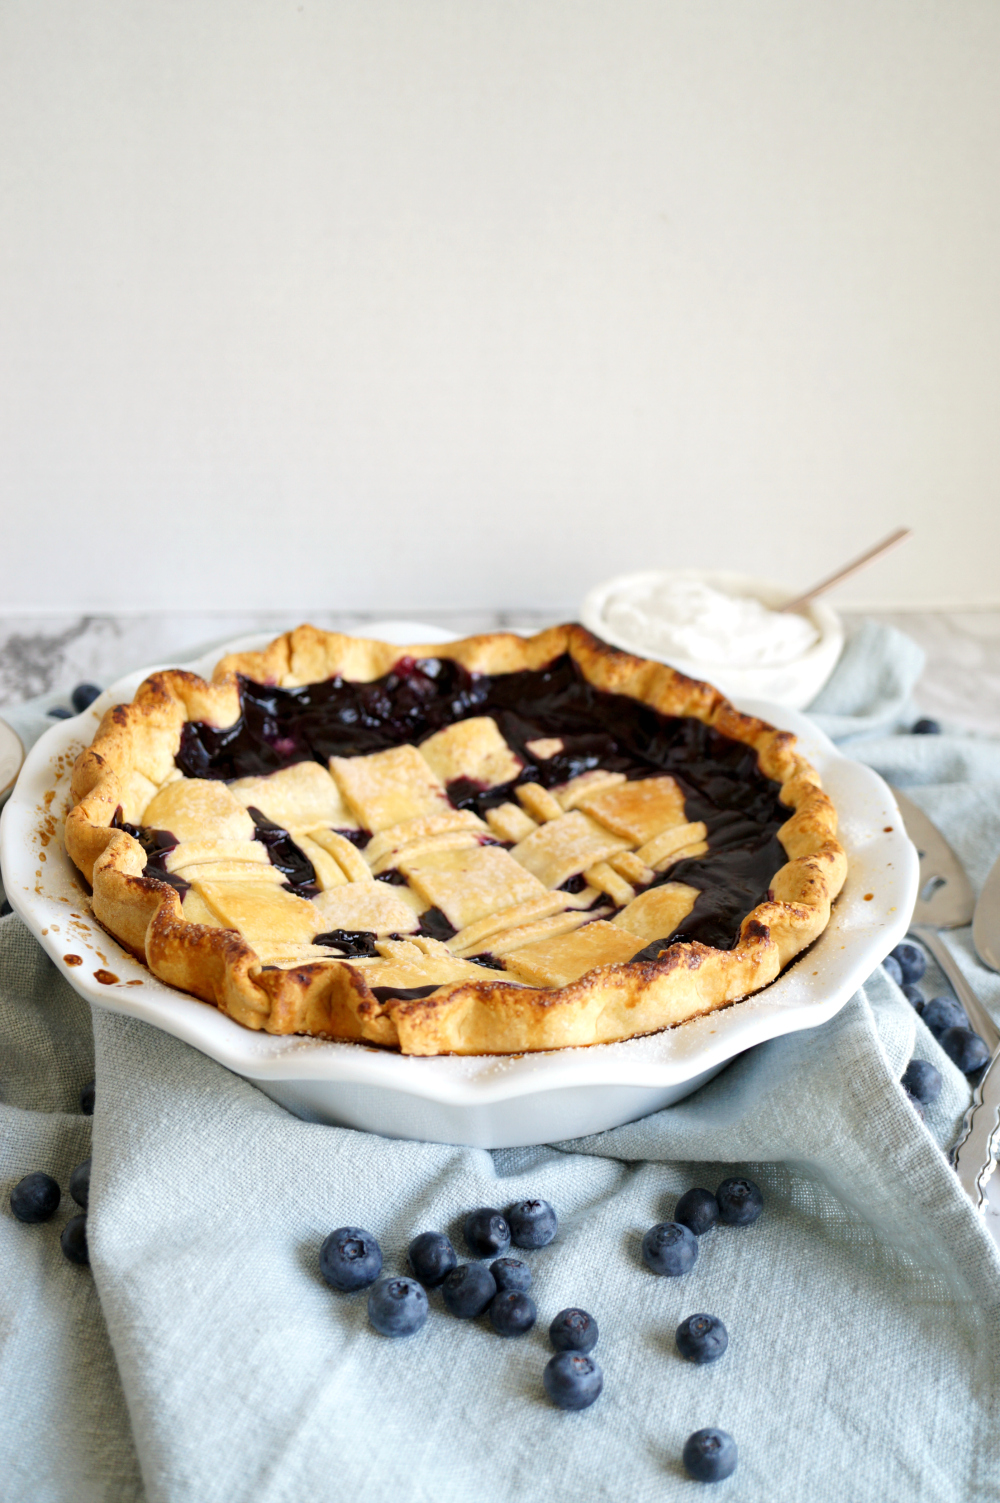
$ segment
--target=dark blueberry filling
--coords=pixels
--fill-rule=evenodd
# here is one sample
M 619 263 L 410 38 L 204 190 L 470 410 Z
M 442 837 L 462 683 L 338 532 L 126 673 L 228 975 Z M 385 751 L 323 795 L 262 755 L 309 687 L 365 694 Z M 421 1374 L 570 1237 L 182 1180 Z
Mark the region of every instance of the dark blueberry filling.
M 375 947 L 376 934 L 366 931 L 333 930 L 314 935 L 313 944 L 338 947 L 346 956 L 357 957 L 374 957 L 378 954 Z
M 710 850 L 702 858 L 679 862 L 654 882 L 679 881 L 698 889 L 700 894 L 680 933 L 664 937 L 640 952 L 654 957 L 667 939 L 697 941 L 727 950 L 735 944 L 743 916 L 766 898 L 773 873 L 788 859 L 776 836 L 789 811 L 777 801 L 781 786 L 761 773 L 754 750 L 693 718 L 664 716 L 632 699 L 593 688 L 567 654 L 543 669 L 496 676 L 473 674 L 448 659 L 402 659 L 386 677 L 363 685 L 338 678 L 290 690 L 241 679 L 241 716 L 228 728 L 186 723 L 175 763 L 187 776 L 225 779 L 264 774 L 310 758 L 325 766 L 330 755 L 363 755 L 408 742 L 418 744 L 433 732 L 464 718 L 490 713 L 523 767 L 515 782 L 488 791 L 469 779 L 456 780 L 447 789 L 452 803 L 480 814 L 512 798 L 516 784 L 532 780 L 550 788 L 596 766 L 635 779 L 666 772 L 674 776 L 684 791 L 688 820 L 706 822 Z M 563 749 L 549 759 L 534 759 L 526 743 L 559 737 Z M 367 835 L 342 831 L 359 846 L 367 843 Z
M 180 842 L 171 832 L 129 824 L 123 820 L 121 807 L 119 805 L 112 820 L 112 827 L 122 829 L 138 842 L 148 857 L 142 875 L 165 883 L 175 888 L 181 900 L 190 888 L 190 884 L 182 877 L 166 870 L 165 858 Z
M 372 987 L 372 994 L 378 1002 L 383 1003 L 394 1000 L 418 1000 L 428 996 L 439 988 L 443 983 L 431 983 L 431 984 L 408 989 L 392 987 Z
M 406 886 L 407 882 L 405 875 L 396 868 L 390 868 L 377 876 L 374 880 L 383 882 L 391 885 Z
M 420 927 L 417 932 L 422 936 L 444 942 L 451 938 L 458 932 L 440 909 L 433 907 L 420 914 Z
M 251 806 L 247 809 L 255 824 L 255 839 L 265 846 L 272 865 L 282 872 L 285 879 L 284 886 L 297 895 L 307 899 L 316 896 L 319 890 L 314 867 L 292 838 L 290 834 L 270 820 L 257 809 Z

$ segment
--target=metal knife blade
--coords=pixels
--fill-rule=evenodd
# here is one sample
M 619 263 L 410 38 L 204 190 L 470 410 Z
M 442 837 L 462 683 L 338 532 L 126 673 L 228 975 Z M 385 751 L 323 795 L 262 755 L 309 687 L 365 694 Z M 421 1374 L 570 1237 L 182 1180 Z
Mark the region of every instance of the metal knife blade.
M 1000 972 L 1000 857 L 988 875 L 977 903 L 973 923 L 973 941 L 976 952 L 984 964 L 994 970 Z
M 902 792 L 892 789 L 902 815 L 907 833 L 917 848 L 919 859 L 920 880 L 913 920 L 916 924 L 944 928 L 963 927 L 971 922 L 975 903 L 973 890 L 959 859 L 943 835 L 924 812 Z

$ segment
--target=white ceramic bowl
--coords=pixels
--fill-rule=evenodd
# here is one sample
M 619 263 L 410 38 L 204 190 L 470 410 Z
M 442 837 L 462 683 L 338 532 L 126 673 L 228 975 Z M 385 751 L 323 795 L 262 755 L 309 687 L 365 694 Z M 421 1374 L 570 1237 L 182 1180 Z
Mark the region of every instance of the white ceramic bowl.
M 31 751 L 0 822 L 0 852 L 8 898 L 74 988 L 103 1007 L 144 1020 L 187 1042 L 254 1084 L 299 1116 L 393 1136 L 493 1148 L 546 1142 L 582 1136 L 633 1120 L 685 1097 L 746 1048 L 788 1032 L 815 1026 L 830 1019 L 891 948 L 904 936 L 916 896 L 918 862 L 889 789 L 873 771 L 846 758 L 803 716 L 773 705 L 744 701 L 740 707 L 796 732 L 838 807 L 851 871 L 828 928 L 810 951 L 766 989 L 747 1000 L 662 1033 L 617 1044 L 520 1056 L 413 1058 L 361 1046 L 249 1032 L 216 1010 L 156 980 L 97 925 L 78 873 L 62 850 L 60 825 L 67 803 L 72 765 L 108 705 L 129 699 L 150 669 L 124 677 L 81 716 L 54 724 Z M 449 635 L 411 622 L 369 628 L 370 635 L 401 642 L 444 640 Z M 264 645 L 269 636 L 242 639 L 185 666 L 208 676 L 223 651 Z
M 611 644 L 641 656 L 665 662 L 694 678 L 708 680 L 732 700 L 744 695 L 763 699 L 798 710 L 808 706 L 828 679 L 843 649 L 844 633 L 839 615 L 821 600 L 811 603 L 803 613 L 820 633 L 818 640 L 809 650 L 786 666 L 745 668 L 704 662 L 678 655 L 653 651 L 616 629 L 604 615 L 612 598 L 625 590 L 641 589 L 674 580 L 697 581 L 730 595 L 755 598 L 774 610 L 789 600 L 792 592 L 772 582 L 734 572 L 683 569 L 675 570 L 653 570 L 617 576 L 593 588 L 584 599 L 580 619 L 587 628 Z

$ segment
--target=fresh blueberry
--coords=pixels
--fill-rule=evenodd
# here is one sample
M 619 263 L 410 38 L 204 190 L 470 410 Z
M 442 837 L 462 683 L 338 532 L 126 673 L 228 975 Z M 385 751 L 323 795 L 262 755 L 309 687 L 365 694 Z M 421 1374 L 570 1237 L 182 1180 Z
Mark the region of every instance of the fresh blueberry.
M 50 1176 L 39 1170 L 22 1178 L 10 1191 L 10 1204 L 13 1215 L 21 1222 L 31 1224 L 47 1221 L 55 1212 L 60 1202 L 61 1192 L 58 1183 Z
M 962 1072 L 968 1075 L 974 1074 L 988 1063 L 990 1056 L 990 1051 L 981 1037 L 969 1028 L 954 1026 L 946 1030 L 938 1039 L 943 1050 Z
M 82 1212 L 70 1218 L 63 1229 L 60 1240 L 62 1250 L 67 1259 L 79 1265 L 89 1265 L 89 1254 L 86 1229 L 87 1216 Z
M 525 1294 L 531 1286 L 532 1274 L 527 1264 L 520 1260 L 508 1257 L 495 1260 L 490 1266 L 490 1271 L 494 1278 L 498 1291 L 509 1290 Z
M 920 1015 L 927 1027 L 938 1040 L 950 1028 L 968 1028 L 969 1020 L 965 1010 L 957 1000 L 946 996 L 938 996 L 925 1003 Z
M 936 735 L 941 733 L 941 727 L 939 722 L 932 718 L 922 717 L 915 722 L 912 728 L 912 733 L 919 735 Z
M 89 1115 L 93 1115 L 95 1103 L 95 1080 L 91 1079 L 81 1090 L 79 1100 L 80 1109 L 83 1114 Z
M 435 1288 L 441 1284 L 446 1276 L 457 1264 L 457 1255 L 449 1238 L 441 1232 L 429 1231 L 420 1234 L 411 1241 L 408 1248 L 408 1262 L 415 1276 L 425 1288 Z
M 688 1228 L 695 1236 L 700 1237 L 717 1225 L 719 1220 L 719 1206 L 715 1195 L 703 1188 L 692 1188 L 679 1198 L 674 1213 L 674 1221 Z
M 69 1180 L 69 1188 L 71 1196 L 85 1211 L 88 1207 L 90 1178 L 91 1172 L 91 1158 L 89 1157 L 72 1171 Z
M 48 709 L 46 713 L 48 717 L 61 720 L 66 719 L 73 718 L 73 711 L 66 707 L 57 705 Z
M 549 1327 L 549 1338 L 554 1349 L 558 1352 L 571 1352 L 588 1353 L 596 1346 L 599 1335 L 598 1323 L 594 1317 L 584 1310 L 574 1307 L 569 1307 L 559 1312 L 552 1321 Z
M 925 1003 L 925 999 L 922 990 L 916 984 L 904 983 L 902 990 L 903 994 L 918 1013 L 921 1012 Z
M 597 1363 L 591 1357 L 575 1351 L 562 1351 L 551 1357 L 544 1370 L 543 1382 L 547 1395 L 554 1404 L 565 1410 L 582 1410 L 593 1404 L 599 1396 L 603 1387 L 603 1374 Z
M 11 905 L 8 900 L 4 899 L 0 903 L 0 917 L 4 917 L 12 914 L 13 910 Z
M 383 1336 L 398 1338 L 413 1335 L 424 1326 L 428 1313 L 428 1298 L 423 1286 L 415 1280 L 407 1277 L 381 1279 L 371 1290 L 368 1297 L 368 1312 L 370 1323 Z
M 496 1333 L 503 1337 L 515 1337 L 524 1334 L 534 1326 L 537 1316 L 536 1306 L 528 1294 L 512 1290 L 499 1291 L 489 1307 L 490 1321 Z
M 890 954 L 883 961 L 883 968 L 885 972 L 897 986 L 902 986 L 903 982 L 903 975 L 902 970 L 897 959 Z
M 382 1254 L 379 1244 L 373 1235 L 365 1230 L 353 1227 L 343 1227 L 330 1232 L 321 1246 L 319 1260 L 320 1272 L 325 1281 L 338 1291 L 349 1292 L 369 1286 L 378 1278 L 382 1268 Z
M 464 1238 L 471 1252 L 477 1257 L 495 1257 L 506 1252 L 510 1244 L 510 1228 L 502 1213 L 496 1209 L 485 1207 L 471 1212 L 466 1218 L 464 1225 Z
M 660 1223 L 649 1229 L 642 1240 L 642 1255 L 648 1267 L 655 1273 L 671 1277 L 679 1277 L 689 1272 L 698 1257 L 698 1240 L 688 1227 L 675 1222 Z
M 99 687 L 91 683 L 80 683 L 73 689 L 70 697 L 73 708 L 76 713 L 81 713 L 85 710 L 98 698 L 102 691 Z
M 450 1313 L 461 1319 L 473 1319 L 483 1314 L 497 1293 L 496 1282 L 488 1268 L 478 1263 L 458 1265 L 447 1275 L 442 1285 L 443 1302 Z
M 517 1247 L 527 1249 L 538 1249 L 551 1243 L 556 1235 L 558 1227 L 556 1212 L 549 1202 L 542 1200 L 527 1200 L 511 1205 L 506 1212 L 506 1218 L 509 1228 L 511 1242 Z
M 725 1180 L 717 1189 L 716 1196 L 719 1204 L 721 1221 L 725 1224 L 733 1226 L 747 1226 L 753 1224 L 761 1215 L 763 1208 L 763 1196 L 758 1186 L 748 1179 L 738 1177 Z
M 715 1428 L 706 1428 L 693 1433 L 684 1444 L 682 1459 L 686 1470 L 693 1479 L 708 1483 L 719 1482 L 730 1476 L 736 1470 L 738 1458 L 737 1446 L 732 1436 L 726 1432 Z
M 728 1333 L 722 1321 L 710 1314 L 695 1314 L 685 1319 L 678 1327 L 676 1333 L 676 1344 L 681 1355 L 688 1360 L 697 1364 L 711 1363 L 721 1358 L 728 1346 Z
M 931 1105 L 937 1100 L 942 1090 L 943 1082 L 940 1073 L 930 1062 L 917 1058 L 912 1058 L 902 1076 L 901 1083 L 904 1089 L 924 1105 Z
M 904 1091 L 904 1094 L 921 1121 L 925 1120 L 925 1109 L 924 1104 L 920 1101 L 909 1091 Z
M 927 965 L 926 955 L 919 945 L 911 941 L 902 941 L 889 953 L 897 961 L 903 974 L 903 983 L 910 984 L 918 982 L 925 973 Z

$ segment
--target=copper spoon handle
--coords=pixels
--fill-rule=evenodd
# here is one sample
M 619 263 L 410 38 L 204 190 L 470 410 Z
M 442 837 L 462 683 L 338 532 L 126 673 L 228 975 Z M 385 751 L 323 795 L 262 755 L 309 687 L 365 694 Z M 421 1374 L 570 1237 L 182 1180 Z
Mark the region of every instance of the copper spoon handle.
M 912 529 L 904 527 L 898 529 L 874 546 L 815 585 L 811 589 L 780 607 L 780 612 L 785 613 L 797 611 L 817 597 L 879 557 L 912 535 Z

